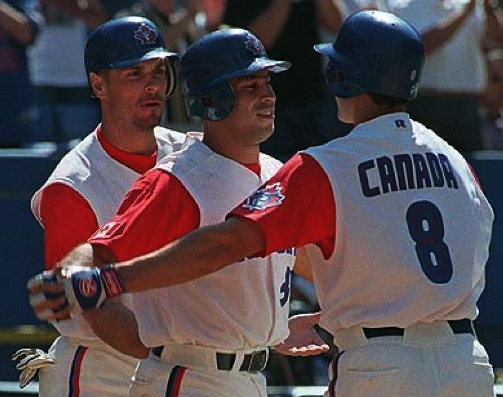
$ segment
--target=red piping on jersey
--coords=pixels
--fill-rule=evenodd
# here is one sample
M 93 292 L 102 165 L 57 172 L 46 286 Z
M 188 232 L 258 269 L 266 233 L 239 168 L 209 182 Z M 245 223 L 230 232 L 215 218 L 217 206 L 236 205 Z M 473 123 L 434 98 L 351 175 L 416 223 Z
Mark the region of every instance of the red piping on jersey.
M 69 380 L 69 397 L 80 397 L 80 376 L 82 364 L 84 356 L 88 349 L 87 347 L 79 346 L 76 351 L 72 364 Z

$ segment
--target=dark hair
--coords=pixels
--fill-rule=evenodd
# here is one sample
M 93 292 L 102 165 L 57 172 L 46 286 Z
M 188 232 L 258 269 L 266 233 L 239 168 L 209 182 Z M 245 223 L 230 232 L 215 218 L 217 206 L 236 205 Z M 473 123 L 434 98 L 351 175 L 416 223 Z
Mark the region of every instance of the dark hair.
M 402 105 L 406 105 L 409 101 L 405 99 L 380 94 L 372 93 L 368 93 L 370 96 L 373 102 L 382 107 L 392 108 L 398 106 Z

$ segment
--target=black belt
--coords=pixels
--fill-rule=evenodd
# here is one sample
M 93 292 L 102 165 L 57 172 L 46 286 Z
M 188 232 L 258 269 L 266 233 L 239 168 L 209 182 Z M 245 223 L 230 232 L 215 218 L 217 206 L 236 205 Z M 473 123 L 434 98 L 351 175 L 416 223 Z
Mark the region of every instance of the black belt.
M 249 354 L 245 354 L 242 362 L 240 366 L 239 371 L 250 372 L 258 372 L 262 370 L 266 367 L 268 356 L 267 350 L 262 350 L 260 351 L 256 351 Z M 216 354 L 217 368 L 220 370 L 231 371 L 236 359 L 236 354 L 230 353 L 221 353 L 217 352 Z
M 404 329 L 395 327 L 385 327 L 383 328 L 363 328 L 363 331 L 367 339 L 378 337 L 389 336 L 404 336 Z M 463 319 L 461 320 L 448 320 L 448 323 L 452 330 L 454 334 L 460 334 L 467 333 L 475 335 L 475 333 L 472 321 L 468 319 Z
M 268 359 L 268 354 L 267 350 L 260 350 L 262 351 L 257 351 L 244 355 L 243 360 L 240 366 L 239 371 L 255 373 L 263 370 L 266 366 Z M 216 355 L 217 370 L 231 371 L 237 358 L 237 355 L 233 353 L 225 353 L 217 352 Z M 161 358 L 164 346 L 159 346 L 151 349 L 152 354 Z

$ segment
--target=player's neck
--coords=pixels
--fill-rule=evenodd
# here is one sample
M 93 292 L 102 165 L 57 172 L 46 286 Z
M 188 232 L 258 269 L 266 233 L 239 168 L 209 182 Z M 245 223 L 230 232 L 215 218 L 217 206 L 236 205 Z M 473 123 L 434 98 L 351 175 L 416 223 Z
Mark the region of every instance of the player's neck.
M 114 123 L 108 123 L 103 121 L 101 128 L 101 136 L 109 143 L 122 151 L 129 153 L 145 155 L 149 155 L 155 152 L 156 148 L 156 141 L 153 129 L 149 129 L 141 130 L 137 128 Z
M 402 104 L 394 106 L 380 106 L 373 102 L 369 95 L 363 95 L 357 98 L 359 99 L 354 103 L 354 111 L 353 116 L 355 125 L 360 124 L 385 115 L 400 112 L 406 112 L 406 106 Z
M 214 152 L 242 164 L 257 164 L 259 161 L 259 144 L 250 144 L 244 143 L 231 134 L 226 134 L 221 131 L 218 131 L 205 129 L 203 137 L 203 142 Z

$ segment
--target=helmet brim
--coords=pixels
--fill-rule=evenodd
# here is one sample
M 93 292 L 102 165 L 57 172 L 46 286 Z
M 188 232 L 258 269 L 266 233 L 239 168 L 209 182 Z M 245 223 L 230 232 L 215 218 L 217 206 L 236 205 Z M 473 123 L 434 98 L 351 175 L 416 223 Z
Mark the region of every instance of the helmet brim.
M 233 78 L 244 77 L 252 74 L 259 71 L 264 70 L 268 70 L 274 73 L 279 73 L 287 70 L 291 67 L 291 63 L 287 61 L 279 61 L 273 60 L 266 58 L 257 58 L 252 62 L 243 67 L 220 76 L 209 83 L 210 86 L 216 84 L 229 80 Z
M 341 54 L 335 50 L 332 43 L 323 43 L 314 45 L 314 50 L 319 53 L 327 57 L 331 60 L 348 67 L 352 66 L 354 62 L 348 57 Z
M 157 48 L 150 51 L 138 54 L 138 56 L 134 57 L 128 56 L 128 59 L 118 60 L 113 62 L 105 69 L 123 69 L 132 66 L 141 62 L 147 61 L 155 59 L 168 58 L 179 58 L 179 54 L 172 52 L 168 51 L 163 48 Z

